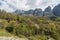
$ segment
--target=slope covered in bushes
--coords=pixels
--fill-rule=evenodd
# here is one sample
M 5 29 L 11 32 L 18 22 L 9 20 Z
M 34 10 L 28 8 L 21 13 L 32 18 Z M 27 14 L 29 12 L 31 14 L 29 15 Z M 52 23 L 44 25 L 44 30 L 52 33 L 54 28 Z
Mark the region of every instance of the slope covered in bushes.
M 45 17 L 31 16 L 22 16 L 20 15 L 7 13 L 3 11 L 3 13 L 1 10 L 0 15 L 0 29 L 3 29 L 10 33 L 15 35 L 16 36 L 21 37 L 25 37 L 29 39 L 30 40 L 46 40 L 51 39 L 51 40 L 55 39 L 56 40 L 60 40 L 60 18 L 58 17 L 50 17 L 52 18 Z

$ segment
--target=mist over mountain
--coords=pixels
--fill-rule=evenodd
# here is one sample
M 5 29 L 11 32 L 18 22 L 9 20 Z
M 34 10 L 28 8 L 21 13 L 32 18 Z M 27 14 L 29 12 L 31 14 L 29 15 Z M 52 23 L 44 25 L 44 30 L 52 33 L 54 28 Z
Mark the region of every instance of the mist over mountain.
M 33 16 L 31 15 L 36 16 L 41 16 L 39 17 L 46 16 L 54 16 L 54 15 L 50 6 L 48 6 L 44 11 L 40 8 L 37 8 L 33 10 L 34 9 L 26 10 L 28 11 L 21 10 L 17 10 L 13 13 L 16 13 L 22 15 L 28 15 Z

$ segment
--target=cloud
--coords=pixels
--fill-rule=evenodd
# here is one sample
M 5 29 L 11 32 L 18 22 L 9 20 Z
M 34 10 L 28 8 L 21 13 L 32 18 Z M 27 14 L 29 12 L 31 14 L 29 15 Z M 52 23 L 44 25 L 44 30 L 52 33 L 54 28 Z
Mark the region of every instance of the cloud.
M 27 0 L 27 1 L 26 5 L 33 6 L 35 5 L 36 1 L 37 0 Z
M 0 9 L 3 9 L 9 12 L 11 12 L 17 9 L 26 10 L 37 8 L 40 8 L 44 10 L 47 6 L 51 6 L 52 8 L 56 5 L 60 3 L 60 0 L 0 0 Z
M 0 0 L 1 6 L 0 4 L 0 9 L 5 10 L 9 12 L 11 11 L 12 13 L 13 9 L 14 8 L 12 8 L 6 3 L 9 3 L 5 0 Z

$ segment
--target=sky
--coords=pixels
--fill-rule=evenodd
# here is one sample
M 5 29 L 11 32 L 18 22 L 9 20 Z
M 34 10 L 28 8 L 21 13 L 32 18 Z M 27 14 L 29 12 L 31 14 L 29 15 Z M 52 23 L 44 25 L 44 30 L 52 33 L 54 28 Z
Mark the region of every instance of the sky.
M 33 9 L 37 8 L 41 8 L 43 11 L 46 7 L 51 6 L 53 8 L 55 6 L 60 3 L 60 0 L 0 0 L 0 9 L 5 10 L 8 12 L 12 12 L 16 10 L 16 9 L 25 10 Z

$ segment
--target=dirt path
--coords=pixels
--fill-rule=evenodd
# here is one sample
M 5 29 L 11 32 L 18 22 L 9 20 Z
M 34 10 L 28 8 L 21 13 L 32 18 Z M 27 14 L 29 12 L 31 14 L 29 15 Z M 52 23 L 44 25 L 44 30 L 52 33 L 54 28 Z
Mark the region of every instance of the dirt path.
M 0 40 L 29 40 L 25 38 L 21 38 L 13 37 L 6 37 L 2 36 L 1 38 L 0 36 Z

